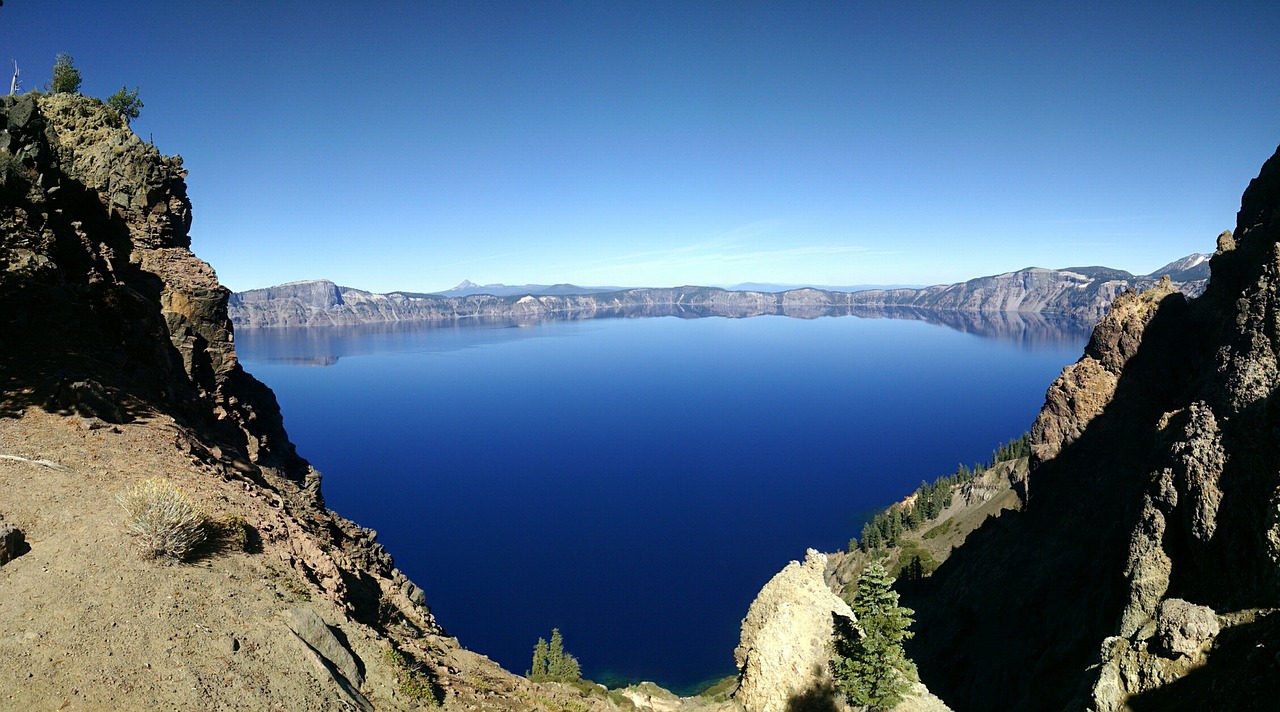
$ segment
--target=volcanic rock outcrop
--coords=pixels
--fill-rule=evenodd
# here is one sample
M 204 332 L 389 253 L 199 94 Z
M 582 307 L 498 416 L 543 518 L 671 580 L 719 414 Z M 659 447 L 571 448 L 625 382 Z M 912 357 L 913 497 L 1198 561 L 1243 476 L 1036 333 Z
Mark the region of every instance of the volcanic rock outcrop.
M 288 440 L 274 395 L 238 364 L 227 306 L 229 293 L 189 250 L 191 215 L 181 158 L 165 156 L 138 138 L 103 102 L 75 94 L 0 97 L 0 476 L 0 508 L 5 526 L 25 534 L 0 577 L 0 617 L 16 626 L 0 643 L 0 705 L 6 709 L 410 709 L 440 699 L 483 710 L 611 709 L 613 705 L 574 689 L 537 686 L 462 648 L 437 625 L 422 590 L 398 571 L 372 533 L 324 508 L 317 474 Z M 146 476 L 178 483 L 210 517 L 211 542 L 196 566 L 166 566 L 141 559 L 131 546 L 112 498 Z
M 917 634 L 908 647 L 926 685 L 956 710 L 1268 710 L 1280 696 L 1280 430 L 1280 368 L 1280 156 L 1277 152 L 1245 190 L 1235 232 L 1221 236 L 1204 295 L 1191 300 L 1164 284 L 1141 294 L 1122 295 L 1098 325 L 1084 357 L 1053 384 L 1033 429 L 1033 466 L 1022 511 L 1004 513 L 978 530 L 925 583 L 904 590 L 904 602 L 918 611 Z
M 824 579 L 827 557 L 810 548 L 803 563 L 792 561 L 766 584 L 751 605 L 742 624 L 741 641 L 734 653 L 742 682 L 733 698 L 752 712 L 787 712 L 811 699 L 835 699 L 834 686 L 828 663 L 835 629 L 832 616 L 839 616 L 851 622 L 856 619 L 849 606 L 829 589 Z

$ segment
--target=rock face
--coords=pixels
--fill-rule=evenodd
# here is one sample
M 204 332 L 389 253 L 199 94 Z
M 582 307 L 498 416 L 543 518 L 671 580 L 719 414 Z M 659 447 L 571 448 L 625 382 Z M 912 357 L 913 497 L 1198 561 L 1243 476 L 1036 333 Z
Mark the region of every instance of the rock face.
M 91 402 L 76 403 L 75 393 L 91 393 L 99 408 L 110 399 L 120 407 L 126 394 L 180 413 L 246 460 L 261 461 L 279 475 L 303 484 L 310 470 L 285 437 L 273 394 L 241 369 L 235 357 L 226 303 L 229 291 L 219 285 L 212 270 L 188 251 L 191 214 L 180 157 L 165 157 L 121 126 L 115 113 L 76 95 L 6 97 L 0 105 L 7 128 L 0 134 L 0 158 L 5 196 L 0 220 L 0 298 L 7 306 L 0 323 L 5 372 L 20 376 L 44 398 L 76 410 L 95 407 Z M 75 372 L 93 373 L 93 378 L 70 379 Z M 76 380 L 96 385 L 88 390 Z
M 540 319 L 586 319 L 616 316 L 741 317 L 776 314 L 806 318 L 849 313 L 849 294 L 816 290 L 798 290 L 781 294 L 758 292 L 737 292 L 708 287 L 646 288 L 591 294 L 532 294 L 497 296 L 479 293 L 453 297 L 399 292 L 377 294 L 335 285 L 326 281 L 307 281 L 233 294 L 230 303 L 230 313 L 236 325 L 251 328 L 305 326 L 351 325 L 411 321 L 443 321 L 465 319 L 535 320 Z
M 750 712 L 788 712 L 823 699 L 833 706 L 836 697 L 828 664 L 834 632 L 833 615 L 854 621 L 854 615 L 849 606 L 829 589 L 823 579 L 828 557 L 810 549 L 803 564 L 793 561 L 767 583 L 750 607 L 742 625 L 741 642 L 734 654 L 742 682 L 733 699 Z
M 924 583 L 903 597 L 918 613 L 917 635 L 908 648 L 929 688 L 956 710 L 1096 710 L 1265 709 L 1280 691 L 1280 456 L 1280 416 L 1275 396 L 1280 374 L 1280 153 L 1268 160 L 1244 194 L 1235 232 L 1220 236 L 1208 286 L 1201 297 L 1189 301 L 1168 283 L 1119 298 L 1097 327 L 1084 356 L 1052 385 L 1033 429 L 1033 466 L 1022 511 L 1006 513 L 979 529 Z
M 1126 272 L 1095 267 L 1073 270 L 1048 270 L 1036 268 L 926 289 L 873 290 L 853 293 L 804 288 L 782 292 L 732 291 L 712 287 L 642 288 L 607 291 L 541 289 L 536 293 L 511 293 L 505 288 L 495 295 L 468 289 L 464 295 L 448 296 L 399 292 L 376 294 L 320 281 L 299 282 L 232 294 L 228 310 L 235 325 L 253 328 L 299 326 L 351 325 L 405 321 L 436 321 L 460 319 L 580 319 L 623 316 L 736 317 L 779 315 L 807 318 L 830 315 L 900 315 L 904 318 L 955 319 L 952 314 L 1052 314 L 1092 325 L 1107 310 L 1113 297 L 1132 287 L 1150 287 L 1160 278 L 1136 277 Z M 1176 287 L 1189 295 L 1198 294 L 1205 286 L 1198 254 L 1166 266 L 1181 278 Z
M 970 280 L 963 283 L 916 289 L 872 290 L 853 293 L 852 300 L 855 304 L 922 308 L 932 310 L 972 312 L 1028 312 L 1069 315 L 1093 324 L 1105 314 L 1116 297 L 1128 290 L 1150 288 L 1166 275 L 1176 280 L 1176 288 L 1191 297 L 1203 292 L 1207 275 L 1205 256 L 1196 254 L 1171 263 L 1151 275 L 1135 276 L 1124 271 L 1100 267 L 1069 268 L 1060 270 L 1033 268 Z

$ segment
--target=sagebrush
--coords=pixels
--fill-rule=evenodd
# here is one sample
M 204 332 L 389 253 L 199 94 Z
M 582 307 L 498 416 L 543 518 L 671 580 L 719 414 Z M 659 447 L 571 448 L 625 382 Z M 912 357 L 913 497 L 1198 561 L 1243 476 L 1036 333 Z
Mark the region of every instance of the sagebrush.
M 164 480 L 151 479 L 141 482 L 120 496 L 119 501 L 126 512 L 126 531 L 137 539 L 144 556 L 182 562 L 206 537 L 205 515 L 178 487 Z

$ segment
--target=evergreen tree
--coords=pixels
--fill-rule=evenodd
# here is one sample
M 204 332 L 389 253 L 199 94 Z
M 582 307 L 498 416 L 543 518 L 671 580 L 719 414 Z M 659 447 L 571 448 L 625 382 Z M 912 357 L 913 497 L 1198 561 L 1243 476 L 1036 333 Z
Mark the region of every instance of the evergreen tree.
M 548 676 L 550 679 L 557 680 L 563 679 L 564 669 L 564 657 L 563 638 L 558 628 L 553 628 L 551 639 L 548 652 Z
M 922 558 L 917 554 L 911 556 L 902 568 L 901 578 L 908 581 L 924 579 L 924 568 Z
M 49 89 L 54 93 L 78 93 L 82 80 L 79 70 L 74 67 L 74 61 L 69 53 L 64 52 L 57 54 L 52 73 L 52 81 Z
M 864 552 L 868 552 L 880 548 L 883 544 L 883 539 L 879 529 L 874 522 L 868 522 L 863 526 L 861 541 L 861 547 Z
M 924 523 L 926 510 L 924 506 L 919 506 L 923 503 L 918 500 L 916 506 L 911 507 L 908 513 L 908 528 L 914 530 Z
M 126 125 L 139 116 L 144 103 L 138 99 L 139 88 L 135 87 L 130 93 L 123 85 L 121 89 L 106 100 L 107 105 L 120 114 Z
M 915 667 L 906 656 L 902 643 L 913 635 L 908 629 L 912 622 L 912 610 L 898 605 L 898 594 L 891 588 L 893 580 L 879 562 L 872 562 L 864 571 L 858 582 L 857 596 L 852 605 L 861 633 L 850 626 L 842 626 L 837 630 L 831 667 L 838 688 L 850 704 L 878 708 L 890 708 L 899 703 L 917 677 Z
M 550 643 L 540 637 L 536 643 L 533 654 L 532 667 L 527 676 L 531 681 L 538 682 L 549 681 L 568 682 L 581 680 L 581 668 L 577 659 L 564 651 L 563 638 L 558 629 L 553 629 Z
M 532 660 L 532 666 L 527 676 L 531 681 L 544 681 L 548 679 L 549 658 L 548 653 L 548 645 L 545 639 L 540 637 L 535 645 Z

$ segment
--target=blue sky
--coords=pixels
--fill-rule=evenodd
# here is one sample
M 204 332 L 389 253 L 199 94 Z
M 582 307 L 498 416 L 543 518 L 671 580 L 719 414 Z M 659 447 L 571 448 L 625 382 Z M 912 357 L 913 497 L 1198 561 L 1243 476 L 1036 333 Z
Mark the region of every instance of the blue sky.
M 189 2 L 10 0 L 0 7 L 0 61 L 18 60 L 25 89 L 46 84 L 56 52 L 69 51 L 84 75 L 83 93 L 105 97 L 124 84 L 138 87 L 145 107 L 134 129 L 164 151 L 184 156 L 194 210 L 193 247 L 233 290 L 317 277 L 375 291 L 447 289 L 465 278 L 478 282 L 641 285 L 728 284 L 745 281 L 827 284 L 948 282 L 1025 267 L 1103 264 L 1144 273 L 1192 251 L 1212 251 L 1216 233 L 1233 226 L 1241 192 L 1280 139 L 1280 2 L 785 2 L 770 0 L 689 0 L 685 2 Z

